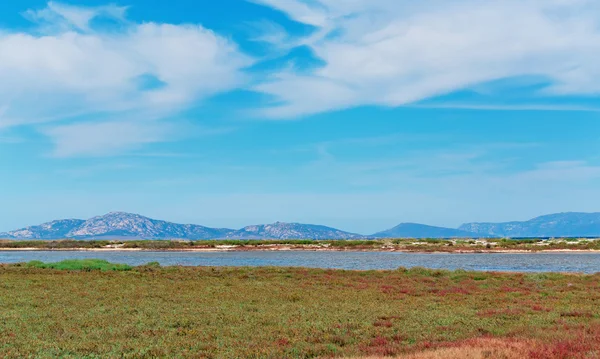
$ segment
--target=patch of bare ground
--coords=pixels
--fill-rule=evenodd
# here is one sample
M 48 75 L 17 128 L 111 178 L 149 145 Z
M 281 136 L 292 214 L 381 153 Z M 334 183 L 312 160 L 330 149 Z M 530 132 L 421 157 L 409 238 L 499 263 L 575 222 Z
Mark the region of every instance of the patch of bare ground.
M 371 356 L 363 357 L 359 359 L 526 359 L 589 359 L 600 358 L 600 342 L 597 328 L 584 330 L 577 328 L 577 336 L 566 339 L 555 338 L 549 341 L 543 341 L 530 339 L 508 338 L 478 338 L 452 343 L 443 344 L 434 349 L 425 349 L 417 352 L 395 356 Z
M 530 358 L 531 348 L 537 345 L 532 341 L 508 339 L 490 338 L 478 338 L 456 343 L 452 343 L 445 347 L 392 357 L 376 356 L 365 357 L 359 359 L 515 359 Z

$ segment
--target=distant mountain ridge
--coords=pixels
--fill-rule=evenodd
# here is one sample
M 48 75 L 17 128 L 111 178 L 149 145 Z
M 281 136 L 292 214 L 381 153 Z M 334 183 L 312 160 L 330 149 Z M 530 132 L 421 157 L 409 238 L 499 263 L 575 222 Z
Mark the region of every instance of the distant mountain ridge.
M 579 213 L 573 212 L 552 214 L 538 217 L 527 221 L 499 223 L 465 223 L 457 229 L 431 226 L 414 223 L 402 223 L 393 228 L 370 235 L 362 235 L 320 225 L 278 222 L 270 224 L 248 226 L 241 229 L 215 228 L 192 224 L 180 224 L 153 219 L 136 214 L 121 212 L 112 212 L 105 215 L 91 218 L 87 220 L 77 219 L 58 220 L 5 233 L 0 233 L 0 238 L 17 239 L 47 240 L 68 238 L 79 239 L 185 239 L 193 240 L 210 239 L 352 239 L 395 238 L 466 238 L 489 237 L 567 237 L 572 236 L 589 237 L 600 236 L 600 213 Z
M 248 226 L 236 231 L 227 234 L 226 238 L 237 239 L 259 239 L 263 238 L 282 239 L 345 239 L 352 239 L 365 238 L 362 235 L 346 232 L 333 228 L 319 225 L 315 225 L 294 223 L 289 223 L 275 222 L 277 223 L 266 225 L 258 225 Z
M 477 237 L 479 234 L 462 230 L 442 227 L 437 227 L 414 223 L 402 223 L 397 226 L 388 230 L 376 233 L 370 236 L 376 238 L 421 238 L 425 237 L 432 238 L 458 238 Z
M 37 226 L 29 227 L 0 235 L 18 239 L 57 239 L 66 238 L 81 239 L 111 237 L 150 239 L 184 238 L 189 239 L 201 239 L 219 237 L 232 230 L 226 229 L 219 229 L 187 224 L 179 224 L 147 218 L 140 215 L 121 212 L 112 212 L 105 215 L 91 218 L 87 220 L 74 219 L 53 221 Z
M 86 221 L 79 226 L 73 228 L 66 236 L 70 238 L 95 238 L 112 236 L 125 237 L 132 237 L 144 239 L 162 239 L 175 238 L 198 239 L 213 238 L 222 236 L 230 231 L 229 229 L 211 228 L 199 225 L 185 224 L 177 224 L 165 221 L 151 219 L 140 215 L 121 212 L 112 212 L 102 216 L 94 217 Z
M 487 234 L 506 237 L 561 237 L 578 236 L 587 237 L 600 236 L 600 213 L 565 212 L 540 216 L 527 221 L 517 221 L 501 223 L 467 223 L 460 226 L 458 229 L 479 234 Z
M 223 228 L 213 228 L 190 224 L 178 224 L 170 222 L 152 219 L 136 214 L 121 212 L 112 212 L 105 215 L 91 218 L 87 220 L 76 219 L 60 220 L 29 227 L 6 233 L 0 233 L 0 238 L 19 239 L 36 239 L 45 240 L 69 238 L 78 239 L 126 238 L 133 239 L 188 239 L 193 240 L 212 239 L 348 239 L 363 238 L 363 236 L 324 226 L 306 224 L 277 222 L 273 224 L 250 226 L 238 230 Z
M 67 219 L 63 220 L 57 220 L 42 224 L 37 226 L 33 226 L 10 232 L 6 233 L 1 233 L 0 237 L 4 237 L 20 239 L 42 239 L 65 238 L 69 236 L 69 234 L 73 229 L 78 227 L 85 223 L 85 220 L 75 219 Z

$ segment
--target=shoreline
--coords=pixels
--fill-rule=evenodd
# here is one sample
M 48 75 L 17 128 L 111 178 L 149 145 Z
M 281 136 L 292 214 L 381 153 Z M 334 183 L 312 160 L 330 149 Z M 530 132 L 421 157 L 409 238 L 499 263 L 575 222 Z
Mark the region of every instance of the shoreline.
M 541 249 L 537 250 L 523 249 L 459 249 L 450 251 L 430 250 L 432 251 L 400 248 L 339 248 L 321 247 L 319 248 L 311 247 L 271 246 L 262 248 L 258 247 L 218 246 L 217 247 L 205 248 L 123 248 L 116 247 L 108 248 L 37 248 L 33 247 L 27 248 L 0 248 L 0 252 L 29 252 L 38 251 L 71 252 L 200 252 L 245 252 L 254 251 L 271 252 L 286 251 L 323 252 L 390 252 L 424 254 L 523 254 L 554 253 L 600 253 L 600 250 L 586 249 Z

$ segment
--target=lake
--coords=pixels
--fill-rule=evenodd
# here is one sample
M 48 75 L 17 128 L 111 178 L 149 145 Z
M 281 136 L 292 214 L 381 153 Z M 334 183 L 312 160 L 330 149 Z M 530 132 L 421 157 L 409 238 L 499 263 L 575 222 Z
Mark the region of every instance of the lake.
M 600 272 L 600 253 L 478 253 L 458 254 L 436 253 L 432 254 L 392 252 L 363 252 L 347 251 L 341 252 L 325 251 L 321 252 L 305 251 L 189 252 L 126 251 L 0 251 L 0 263 L 15 263 L 36 260 L 47 262 L 53 262 L 69 259 L 81 259 L 92 258 L 103 259 L 116 263 L 139 265 L 155 261 L 165 266 L 179 265 L 188 266 L 268 266 L 325 268 L 360 270 L 408 268 L 417 266 L 435 269 L 460 269 L 482 271 L 554 272 L 572 272 L 593 273 Z

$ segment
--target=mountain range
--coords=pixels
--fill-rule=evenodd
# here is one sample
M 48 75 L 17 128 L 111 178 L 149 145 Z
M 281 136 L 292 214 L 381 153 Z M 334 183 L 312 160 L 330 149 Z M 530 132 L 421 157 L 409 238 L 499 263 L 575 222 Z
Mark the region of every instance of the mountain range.
M 136 214 L 121 212 L 112 212 L 105 215 L 91 218 L 87 220 L 73 219 L 58 220 L 5 233 L 0 233 L 0 238 L 19 239 L 40 239 L 44 240 L 68 238 L 79 239 L 101 239 L 105 238 L 118 239 L 188 239 L 192 240 L 209 239 L 321 239 L 353 239 L 365 237 L 360 235 L 342 231 L 328 227 L 316 225 L 278 222 L 273 224 L 248 226 L 238 230 L 222 228 L 211 228 L 203 226 L 190 224 L 178 224 L 165 221 L 152 219 Z
M 600 213 L 581 213 L 572 212 L 568 213 L 562 213 L 545 215 L 526 221 L 518 222 L 492 223 L 472 223 L 464 224 L 458 229 L 482 235 L 481 234 L 504 237 L 569 237 L 574 236 L 589 237 L 600 236 Z
M 278 222 L 270 224 L 248 226 L 241 229 L 213 228 L 191 224 L 180 224 L 152 219 L 136 214 L 121 212 L 112 212 L 105 215 L 91 218 L 87 220 L 75 219 L 58 220 L 5 233 L 0 233 L 0 238 L 15 239 L 36 239 L 45 240 L 69 238 L 78 239 L 186 239 L 194 240 L 207 239 L 316 239 L 405 238 L 462 238 L 497 237 L 559 237 L 578 236 L 587 237 L 600 236 L 600 213 L 561 213 L 542 216 L 526 221 L 498 223 L 466 223 L 456 229 L 413 223 L 403 223 L 393 228 L 370 235 L 356 234 L 325 226 L 308 224 Z

